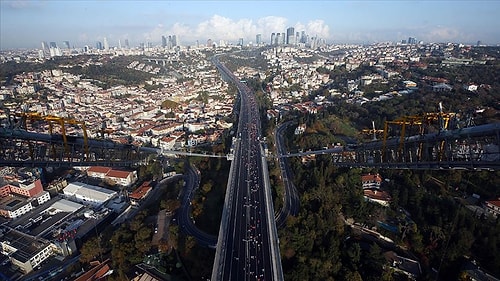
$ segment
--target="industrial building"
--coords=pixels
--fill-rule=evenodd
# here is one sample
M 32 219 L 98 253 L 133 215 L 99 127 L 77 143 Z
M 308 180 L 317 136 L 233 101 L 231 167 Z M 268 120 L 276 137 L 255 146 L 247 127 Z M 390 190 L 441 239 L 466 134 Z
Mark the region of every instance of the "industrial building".
M 79 182 L 74 182 L 67 185 L 63 190 L 63 194 L 67 199 L 90 206 L 97 207 L 101 206 L 117 195 L 117 192 L 108 189 Z

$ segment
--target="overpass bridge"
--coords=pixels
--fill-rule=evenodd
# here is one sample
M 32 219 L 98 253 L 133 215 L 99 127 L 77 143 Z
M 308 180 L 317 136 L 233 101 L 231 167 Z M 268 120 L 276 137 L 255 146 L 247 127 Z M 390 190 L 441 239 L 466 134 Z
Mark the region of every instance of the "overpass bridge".
M 152 62 L 159 65 L 165 66 L 174 62 L 178 62 L 178 60 L 174 58 L 164 57 L 166 58 L 158 57 L 147 57 L 142 59 L 144 60 L 142 61 Z
M 314 155 L 331 155 L 334 159 L 335 164 L 341 167 L 373 167 L 393 169 L 441 169 L 500 170 L 500 122 L 421 135 L 413 135 L 402 138 L 397 137 L 357 144 L 323 149 L 282 153 L 267 156 L 277 158 L 300 157 Z M 0 149 L 3 153 L 0 157 L 0 166 L 88 166 L 92 165 L 111 166 L 131 166 L 145 163 L 148 157 L 170 157 L 187 156 L 208 157 L 232 159 L 233 154 L 217 154 L 203 153 L 179 150 L 163 150 L 159 148 L 138 146 L 131 144 L 125 144 L 103 139 L 91 139 L 84 136 L 64 136 L 60 134 L 41 133 L 28 131 L 23 129 L 0 127 Z
M 374 167 L 390 169 L 435 169 L 500 170 L 500 122 L 470 127 L 413 134 L 411 130 L 401 130 L 399 136 L 390 137 L 386 134 L 383 139 L 358 144 L 322 149 L 289 153 L 282 149 L 274 157 L 281 159 L 289 157 L 301 157 L 315 155 L 325 155 L 333 158 L 335 165 L 345 167 Z M 236 214 L 250 215 L 252 219 L 258 214 L 262 216 L 259 221 L 266 222 L 267 226 L 261 225 L 263 234 L 275 236 L 276 222 L 283 221 L 286 216 L 295 212 L 293 208 L 285 212 L 274 213 L 268 192 L 269 188 L 267 169 L 262 146 L 254 140 L 260 133 L 260 129 L 250 124 L 258 124 L 256 120 L 250 121 L 257 114 L 241 107 L 241 113 L 246 111 L 247 121 L 240 121 L 239 128 L 244 128 L 245 132 L 243 138 L 236 138 L 235 147 L 234 162 L 241 162 L 238 169 L 232 165 L 225 206 L 232 206 L 223 212 L 223 219 L 217 243 L 217 252 L 212 276 L 214 280 L 229 280 L 239 272 L 254 272 L 259 265 L 255 256 L 263 244 L 252 237 L 239 239 L 249 233 L 255 232 L 255 222 L 245 223 L 234 221 Z M 114 142 L 109 140 L 88 138 L 83 124 L 74 121 L 50 117 L 45 121 L 56 122 L 62 127 L 56 132 L 53 127 L 49 133 L 43 133 L 31 130 L 26 126 L 0 126 L 0 166 L 88 166 L 92 165 L 111 166 L 130 166 L 145 163 L 152 158 L 185 156 L 222 157 L 232 159 L 233 155 L 218 155 L 180 151 L 171 151 Z M 262 256 L 262 262 L 268 264 L 263 267 L 269 280 L 279 280 L 282 275 L 279 259 L 279 248 L 272 241 L 268 246 L 270 250 L 267 257 Z M 78 125 L 83 128 L 80 135 L 69 135 L 65 133 L 65 124 Z M 242 236 L 235 236 L 227 230 L 240 228 Z M 284 196 L 297 200 L 298 196 L 293 191 Z M 207 237 L 207 245 L 213 245 L 214 237 Z M 255 167 L 251 169 L 246 169 L 245 163 L 254 163 Z M 242 186 L 236 189 L 230 189 L 232 184 Z M 258 184 L 254 177 L 261 178 L 262 182 Z M 252 162 L 242 161 L 244 157 Z M 252 152 L 248 152 L 248 147 L 253 148 Z M 234 244 L 237 248 L 233 248 L 228 244 Z M 249 90 L 241 87 L 240 91 Z M 230 261 L 230 266 L 224 266 Z M 295 206 L 292 202 L 289 207 Z
M 302 151 L 275 156 L 279 158 L 288 157 L 300 157 L 312 155 L 322 155 L 327 154 L 333 157 L 335 165 L 342 167 L 373 167 L 389 169 L 426 169 L 441 170 L 445 169 L 490 170 L 500 170 L 500 122 L 451 130 L 444 130 L 432 133 L 389 138 L 382 140 L 317 150 Z

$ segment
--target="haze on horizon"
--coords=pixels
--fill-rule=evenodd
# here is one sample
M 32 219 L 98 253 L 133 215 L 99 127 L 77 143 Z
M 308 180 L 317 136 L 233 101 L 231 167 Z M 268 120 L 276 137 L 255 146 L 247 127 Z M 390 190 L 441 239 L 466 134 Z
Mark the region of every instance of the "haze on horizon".
M 325 39 L 327 43 L 367 43 L 391 41 L 396 42 L 412 37 L 425 42 L 449 42 L 474 44 L 478 41 L 490 45 L 500 44 L 500 20 L 498 16 L 500 1 L 293 1 L 120 1 L 116 0 L 104 1 L 12 0 L 0 0 L 0 49 L 29 48 L 39 48 L 42 41 L 52 41 L 62 46 L 62 41 L 69 41 L 72 47 L 94 46 L 106 36 L 110 46 L 117 46 L 119 41 L 129 40 L 131 46 L 149 42 L 155 45 L 160 44 L 162 35 L 177 35 L 182 45 L 193 44 L 197 39 L 201 45 L 211 38 L 214 42 L 225 41 L 235 44 L 242 37 L 245 43 L 254 42 L 256 34 L 262 34 L 263 42 L 269 42 L 271 32 L 286 32 L 287 27 L 294 27 L 296 32 L 304 31 L 309 35 Z

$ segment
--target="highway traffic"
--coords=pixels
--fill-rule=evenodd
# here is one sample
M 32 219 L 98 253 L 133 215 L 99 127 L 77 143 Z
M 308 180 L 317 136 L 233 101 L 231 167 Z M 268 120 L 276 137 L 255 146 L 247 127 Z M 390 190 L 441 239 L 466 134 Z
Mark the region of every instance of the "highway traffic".
M 269 188 L 266 162 L 261 142 L 260 116 L 254 95 L 249 88 L 234 77 L 223 65 L 216 63 L 218 68 L 234 81 L 240 94 L 240 107 L 239 122 L 236 140 L 234 144 L 234 156 L 229 177 L 225 208 L 223 215 L 212 276 L 212 280 L 282 280 L 282 273 L 273 207 Z

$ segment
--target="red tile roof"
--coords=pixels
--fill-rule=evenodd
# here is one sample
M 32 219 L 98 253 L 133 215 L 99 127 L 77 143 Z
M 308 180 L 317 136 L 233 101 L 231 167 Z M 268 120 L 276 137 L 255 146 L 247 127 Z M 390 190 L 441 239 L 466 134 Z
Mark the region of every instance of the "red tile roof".
M 382 179 L 379 174 L 373 174 L 375 175 L 369 174 L 367 175 L 362 175 L 361 180 L 362 178 L 362 182 L 379 182 L 379 184 L 382 180 Z
M 147 182 L 147 184 L 144 183 L 130 194 L 129 193 L 129 198 L 133 199 L 138 200 L 142 199 L 152 188 L 149 184 L 149 182 Z
M 500 198 L 496 199 L 498 200 L 492 200 L 486 201 L 486 203 L 500 208 Z
M 368 189 L 364 189 L 363 191 L 364 195 L 370 198 L 383 201 L 390 201 L 391 199 L 390 195 L 386 192 L 384 191 Z
M 100 173 L 107 174 L 111 169 L 110 167 L 94 166 L 90 167 L 87 171 L 87 172 Z
M 107 174 L 108 177 L 119 178 L 127 178 L 132 172 L 116 170 L 110 170 Z

